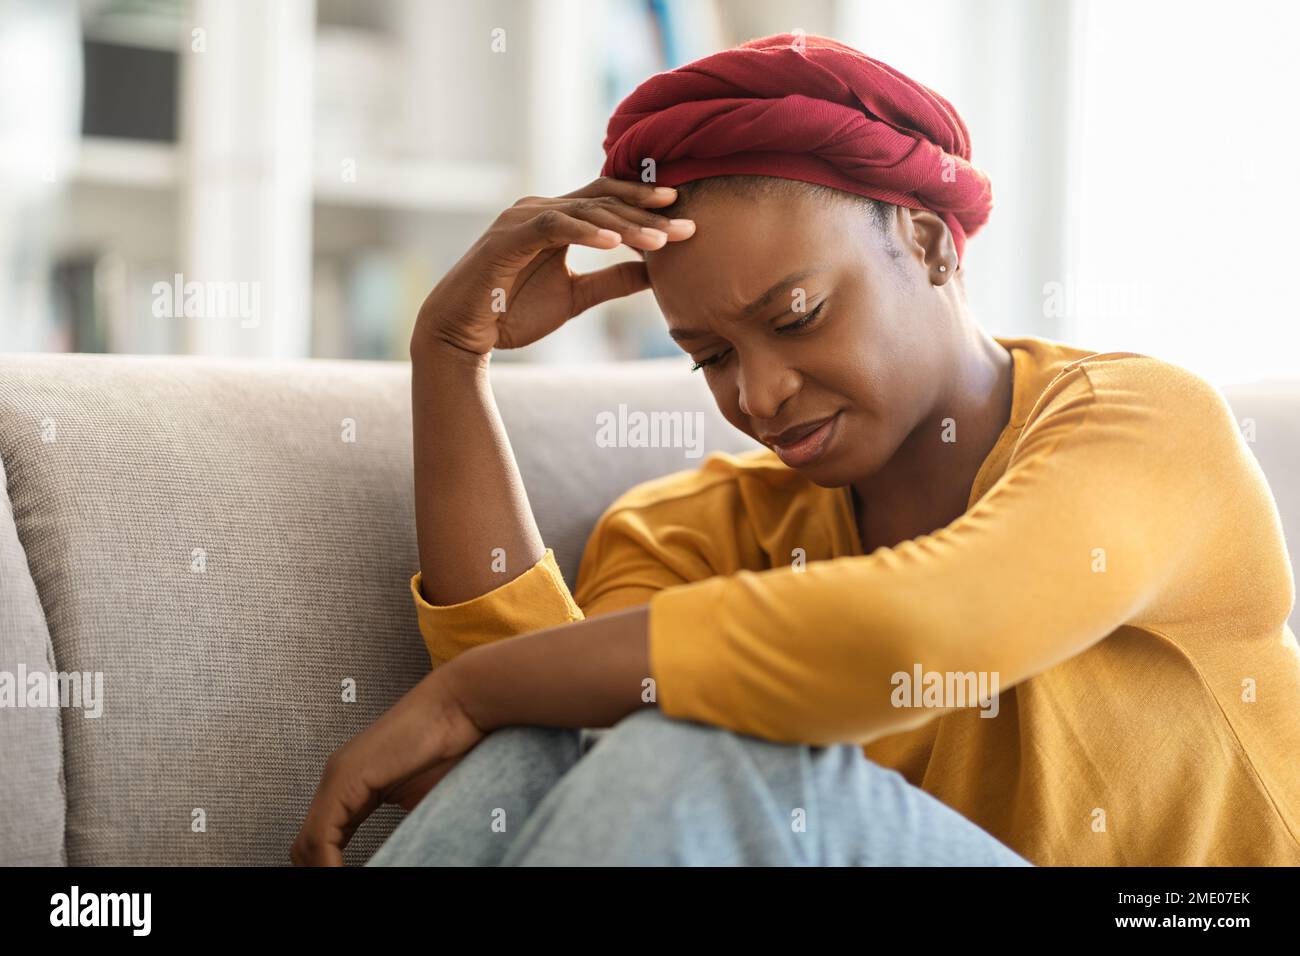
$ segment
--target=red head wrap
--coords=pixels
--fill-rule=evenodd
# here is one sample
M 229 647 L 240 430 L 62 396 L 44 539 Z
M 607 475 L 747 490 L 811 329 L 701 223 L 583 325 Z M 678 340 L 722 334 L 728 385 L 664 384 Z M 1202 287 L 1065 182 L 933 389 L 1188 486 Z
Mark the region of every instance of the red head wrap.
M 986 222 L 991 208 L 991 186 L 987 176 L 970 163 L 971 148 L 967 127 L 950 103 L 924 85 L 838 41 L 821 36 L 785 33 L 753 40 L 648 78 L 622 101 L 608 122 L 602 175 L 623 179 L 642 179 L 643 160 L 654 159 L 656 184 L 670 186 L 705 177 L 729 174 L 759 174 L 820 184 L 907 207 L 928 209 L 941 216 L 953 235 L 959 260 L 966 240 Z

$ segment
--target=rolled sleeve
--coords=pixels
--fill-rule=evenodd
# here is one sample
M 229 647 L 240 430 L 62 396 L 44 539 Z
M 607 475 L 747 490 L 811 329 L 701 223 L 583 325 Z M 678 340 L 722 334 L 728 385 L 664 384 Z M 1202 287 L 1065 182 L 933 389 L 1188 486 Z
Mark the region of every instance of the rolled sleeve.
M 584 619 L 583 613 L 573 598 L 558 567 L 552 549 L 548 548 L 538 562 L 522 574 L 492 590 L 466 601 L 449 605 L 431 605 L 421 594 L 422 573 L 418 572 L 410 579 L 410 589 L 416 607 L 419 629 L 435 667 L 476 646 L 550 627 Z

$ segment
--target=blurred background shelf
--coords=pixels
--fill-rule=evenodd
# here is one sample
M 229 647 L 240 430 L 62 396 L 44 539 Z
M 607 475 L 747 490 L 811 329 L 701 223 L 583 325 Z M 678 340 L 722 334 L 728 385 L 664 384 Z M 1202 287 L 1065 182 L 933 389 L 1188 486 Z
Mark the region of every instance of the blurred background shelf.
M 519 197 L 520 179 L 518 168 L 508 163 L 416 161 L 362 158 L 354 161 L 355 179 L 345 178 L 341 165 L 317 165 L 313 179 L 313 198 L 316 203 L 347 207 L 370 207 L 420 213 L 441 211 L 499 211 Z M 181 159 L 176 145 L 120 138 L 89 136 L 79 139 L 71 178 L 81 184 L 132 189 L 175 189 L 181 186 Z
M 566 193 L 598 175 L 605 121 L 619 99 L 648 74 L 727 43 L 713 0 L 693 4 L 608 0 L 425 2 L 421 0 L 58 0 L 2 13 L 46 74 L 45 126 L 20 131 L 33 189 L 5 207 L 0 252 L 13 247 L 29 272 L 0 291 L 5 318 L 0 348 L 376 358 L 405 358 L 415 313 L 428 291 L 498 214 L 522 195 Z M 633 357 L 671 349 L 652 300 L 604 304 L 541 344 L 499 356 L 506 361 Z M 255 284 L 267 320 L 245 329 L 239 322 L 162 316 L 152 289 L 180 274 L 185 282 Z M 575 248 L 568 257 L 575 270 L 607 264 L 611 254 Z
M 101 186 L 158 189 L 175 189 L 179 179 L 178 149 L 173 144 L 157 143 L 121 138 L 86 136 L 79 140 L 75 165 L 72 175 L 77 182 Z
M 503 209 L 522 196 L 566 194 L 598 176 L 606 121 L 620 100 L 646 77 L 760 35 L 802 31 L 837 37 L 943 93 L 971 130 L 975 160 L 994 182 L 994 216 L 967 249 L 968 292 L 975 315 L 990 333 L 1042 335 L 1092 348 L 1149 351 L 1222 382 L 1295 377 L 1300 360 L 1300 317 L 1275 262 L 1291 260 L 1300 193 L 1277 188 L 1276 166 L 1300 149 L 1300 130 L 1282 122 L 1300 75 L 1291 40 L 1300 26 L 1300 7 L 1277 0 L 1241 0 L 1228 15 L 1215 2 L 1122 4 L 1087 0 L 926 0 L 921 5 L 885 0 L 51 0 L 0 5 L 0 350 L 80 350 L 405 359 L 415 313 L 431 288 Z M 599 305 L 532 347 L 497 354 L 500 361 L 588 361 L 677 354 L 651 292 Z M 203 284 L 245 283 L 259 291 L 260 321 L 168 315 L 153 288 L 177 277 Z M 1250 241 L 1153 241 L 1149 230 L 1116 225 L 1131 215 L 1172 238 L 1205 234 L 1211 192 L 1254 211 Z M 1170 148 L 1208 118 L 1230 116 L 1235 128 L 1270 130 L 1257 150 L 1220 136 L 1172 159 Z M 571 248 L 569 267 L 584 272 L 635 254 Z
M 339 160 L 337 164 L 317 165 L 314 175 L 314 198 L 317 203 L 347 207 L 370 207 L 417 213 L 452 211 L 498 212 L 519 198 L 520 176 L 518 168 L 509 163 L 369 160 L 361 158 L 355 161 L 355 179 L 348 179 L 343 171 L 346 160 Z

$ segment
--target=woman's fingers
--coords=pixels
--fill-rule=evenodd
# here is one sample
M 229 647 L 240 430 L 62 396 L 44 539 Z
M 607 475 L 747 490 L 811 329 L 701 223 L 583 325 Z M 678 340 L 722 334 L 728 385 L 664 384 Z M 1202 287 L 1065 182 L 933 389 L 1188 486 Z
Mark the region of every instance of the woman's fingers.
M 677 192 L 674 188 L 658 186 L 652 183 L 606 177 L 600 177 L 590 183 L 559 198 L 589 198 L 603 196 L 612 196 L 620 198 L 632 204 L 644 206 L 665 206 L 676 200 Z
M 666 217 L 655 212 L 637 207 L 620 198 L 611 196 L 601 196 L 588 198 L 568 199 L 538 199 L 534 201 L 536 206 L 552 206 L 578 218 L 587 219 L 609 228 L 620 228 L 611 224 L 611 216 L 623 226 L 643 226 L 667 235 L 668 239 L 685 239 L 694 233 L 694 221 L 689 219 Z M 660 246 L 664 240 L 659 240 Z
M 689 238 L 694 232 L 694 222 L 688 219 L 670 218 L 651 211 L 655 207 L 669 205 L 677 199 L 677 189 L 641 182 L 602 177 L 579 189 L 555 198 L 531 197 L 521 202 L 536 205 L 559 205 L 565 212 L 578 218 L 588 219 L 620 232 L 629 245 L 644 250 L 659 248 L 668 241 Z M 609 212 L 626 221 L 627 225 L 618 227 L 608 221 Z M 655 233 L 643 233 L 635 226 L 642 226 L 666 234 L 666 239 L 659 239 Z
M 573 217 L 557 208 L 546 208 L 502 231 L 494 241 L 505 246 L 498 255 L 506 269 L 521 267 L 543 250 L 566 245 L 581 245 L 610 250 L 621 244 L 623 237 L 619 232 L 603 228 L 595 223 Z
M 379 806 L 380 800 L 372 788 L 366 784 L 362 774 L 349 769 L 342 762 L 331 758 L 322 774 L 321 782 L 309 808 L 306 818 L 291 850 L 291 860 L 298 865 L 327 866 L 343 866 L 342 852 L 359 826 Z
M 348 820 L 342 804 L 332 798 L 324 783 L 314 798 L 302 827 L 291 848 L 290 857 L 295 866 L 343 866 L 342 849 L 346 842 L 345 831 Z
M 512 259 L 521 266 L 542 250 L 567 245 L 580 245 L 603 249 L 612 249 L 624 243 L 639 249 L 657 249 L 675 235 L 684 239 L 694 229 L 678 229 L 661 239 L 651 233 L 645 233 L 638 224 L 628 222 L 600 207 L 592 205 L 583 209 L 579 215 L 564 211 L 559 207 L 549 207 L 515 225 L 506 231 L 504 240 L 509 247 L 501 253 L 508 265 Z
M 393 793 L 409 810 L 484 734 L 469 716 L 457 695 L 451 670 L 439 668 L 430 673 L 369 727 L 333 753 L 326 762 L 316 792 L 289 854 L 294 863 L 309 865 L 343 865 L 342 852 L 360 825 Z
M 632 294 L 649 287 L 650 283 L 645 263 L 640 259 L 620 263 L 592 272 L 573 276 L 573 297 L 575 316 L 604 301 Z
M 594 205 L 566 210 L 569 214 L 618 233 L 622 242 L 636 249 L 651 250 L 660 248 L 672 238 L 684 238 L 683 233 L 690 234 L 682 226 L 672 226 L 666 218 L 654 217 L 658 221 L 641 223 L 614 209 L 594 204 L 598 201 L 578 200 L 583 203 L 590 202 Z
M 511 274 L 526 266 L 542 251 L 574 244 L 610 250 L 623 243 L 642 252 L 661 248 L 668 242 L 689 238 L 695 231 L 694 220 L 666 217 L 641 207 L 645 205 L 661 205 L 673 201 L 677 191 L 630 181 L 603 178 L 562 197 L 524 197 L 502 213 L 484 244 L 500 273 Z

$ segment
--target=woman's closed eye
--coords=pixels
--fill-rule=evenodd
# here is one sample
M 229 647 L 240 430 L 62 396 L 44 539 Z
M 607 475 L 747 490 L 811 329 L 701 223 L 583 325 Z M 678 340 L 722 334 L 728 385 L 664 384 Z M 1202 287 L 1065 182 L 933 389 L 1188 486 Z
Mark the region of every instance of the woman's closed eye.
M 813 311 L 801 318 L 782 326 L 777 327 L 774 331 L 778 333 L 788 334 L 803 329 L 808 326 L 818 317 L 826 303 L 824 299 Z M 714 365 L 729 353 L 732 349 L 724 349 L 723 351 L 694 363 L 691 368 L 692 372 Z

